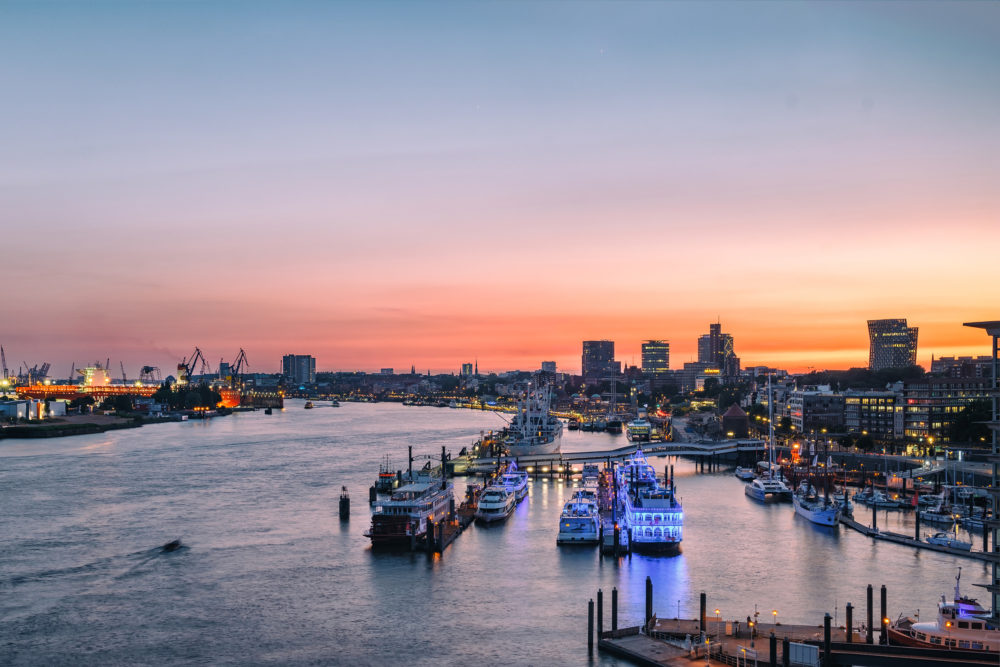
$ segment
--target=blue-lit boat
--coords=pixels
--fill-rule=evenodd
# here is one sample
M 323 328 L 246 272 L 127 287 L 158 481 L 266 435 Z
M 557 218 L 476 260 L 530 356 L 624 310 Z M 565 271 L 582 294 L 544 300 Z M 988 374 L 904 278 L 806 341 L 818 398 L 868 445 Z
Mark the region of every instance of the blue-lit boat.
M 616 485 L 622 523 L 627 531 L 632 550 L 641 553 L 675 554 L 679 552 L 683 529 L 683 506 L 677 497 L 672 479 L 665 479 L 664 485 L 660 485 L 653 468 L 648 462 L 642 451 L 638 449 L 634 455 L 627 459 L 616 469 Z

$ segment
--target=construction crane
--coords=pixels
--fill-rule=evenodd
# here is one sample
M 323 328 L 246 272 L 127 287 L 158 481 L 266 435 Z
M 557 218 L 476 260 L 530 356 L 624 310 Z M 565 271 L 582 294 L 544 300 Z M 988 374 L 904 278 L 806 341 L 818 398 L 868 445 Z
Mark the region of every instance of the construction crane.
M 240 348 L 237 358 L 230 364 L 231 380 L 231 387 L 236 388 L 243 385 L 243 374 L 249 369 L 249 365 L 246 354 L 243 348 Z
M 126 374 L 123 363 L 120 359 L 120 366 L 122 374 L 122 381 L 123 385 L 127 385 L 128 381 L 127 380 Z
M 0 346 L 0 365 L 2 365 L 2 371 L 4 380 L 8 377 L 8 368 L 6 362 L 5 353 L 2 346 Z

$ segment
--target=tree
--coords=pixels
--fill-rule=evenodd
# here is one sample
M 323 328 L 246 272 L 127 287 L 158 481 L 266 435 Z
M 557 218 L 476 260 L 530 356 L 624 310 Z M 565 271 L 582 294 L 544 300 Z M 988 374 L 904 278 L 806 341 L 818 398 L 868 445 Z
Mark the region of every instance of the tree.
M 950 428 L 948 435 L 952 442 L 970 442 L 975 443 L 989 438 L 990 434 L 989 428 L 981 422 L 990 421 L 992 417 L 992 409 L 991 402 L 987 399 L 976 399 L 967 405 L 955 418 Z
M 875 447 L 875 441 L 871 436 L 867 435 L 863 435 L 857 439 L 857 446 L 859 450 L 866 451 L 872 451 Z

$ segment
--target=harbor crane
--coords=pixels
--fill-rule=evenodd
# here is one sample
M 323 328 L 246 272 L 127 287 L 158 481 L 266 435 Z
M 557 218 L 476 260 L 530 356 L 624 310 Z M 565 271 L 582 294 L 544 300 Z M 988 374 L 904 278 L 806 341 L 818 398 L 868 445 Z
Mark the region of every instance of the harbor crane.
M 206 374 L 210 368 L 200 348 L 196 347 L 189 360 L 185 357 L 177 367 L 178 373 L 178 384 L 187 384 L 195 373 L 195 368 L 199 369 L 199 374 Z M 197 365 L 200 360 L 200 366 Z
M 244 348 L 240 348 L 239 352 L 236 358 L 230 365 L 231 378 L 230 382 L 230 386 L 234 388 L 242 386 L 244 373 L 250 368 Z
M 0 365 L 2 365 L 2 371 L 4 380 L 8 377 L 8 368 L 6 362 L 5 353 L 2 346 L 0 346 Z
M 146 365 L 141 368 L 139 380 L 143 384 L 153 384 L 162 385 L 162 376 L 159 368 L 155 366 Z
M 123 363 L 120 359 L 120 366 L 122 374 L 122 381 L 123 385 L 127 385 L 128 381 L 127 380 L 126 374 Z

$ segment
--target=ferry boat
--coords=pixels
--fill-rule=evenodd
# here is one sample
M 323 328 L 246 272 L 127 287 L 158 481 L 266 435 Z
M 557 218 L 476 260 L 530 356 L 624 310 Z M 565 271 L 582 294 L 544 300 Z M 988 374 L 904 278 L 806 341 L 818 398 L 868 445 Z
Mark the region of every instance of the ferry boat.
M 389 499 L 377 501 L 373 507 L 371 528 L 364 534 L 371 539 L 373 548 L 404 548 L 425 537 L 429 520 L 440 520 L 447 517 L 454 502 L 453 491 L 453 484 L 444 479 L 436 479 L 428 477 L 396 488 Z
M 647 420 L 640 417 L 629 422 L 626 427 L 626 435 L 629 441 L 636 442 L 650 441 L 651 429 L 651 423 Z
M 559 531 L 557 537 L 557 544 L 597 544 L 600 539 L 600 516 L 593 492 L 588 495 L 581 490 L 576 493 L 572 499 L 566 502 L 560 516 Z
M 640 448 L 616 470 L 617 493 L 622 508 L 621 515 L 624 526 L 628 532 L 631 549 L 637 552 L 675 554 L 679 552 L 683 534 L 683 508 L 675 493 L 675 487 L 672 479 L 665 480 L 665 486 L 659 486 L 654 470 Z
M 943 594 L 938 605 L 938 614 L 935 621 L 927 622 L 917 622 L 909 617 L 898 620 L 887 627 L 888 640 L 890 644 L 925 648 L 952 649 L 998 653 L 1000 649 L 1000 628 L 992 625 L 987 621 L 991 612 L 979 604 L 976 600 L 961 595 L 959 587 L 961 567 L 955 582 L 954 601 L 948 604 Z
M 517 503 L 515 494 L 513 490 L 509 490 L 501 484 L 495 484 L 486 487 L 479 498 L 475 516 L 477 522 L 488 523 L 504 521 L 512 514 Z
M 515 495 L 515 505 L 525 498 L 528 494 L 528 473 L 525 471 L 518 470 L 516 463 L 512 461 L 505 472 L 501 476 L 500 482 L 506 489 Z
M 548 385 L 533 391 L 529 388 L 523 399 L 518 402 L 516 413 L 504 433 L 502 441 L 511 456 L 522 456 L 534 454 L 551 454 L 559 451 L 563 425 L 562 421 L 550 414 L 550 391 Z
M 748 483 L 745 487 L 745 495 L 755 500 L 762 502 L 778 502 L 790 499 L 793 493 L 783 481 L 766 477 L 760 477 Z

